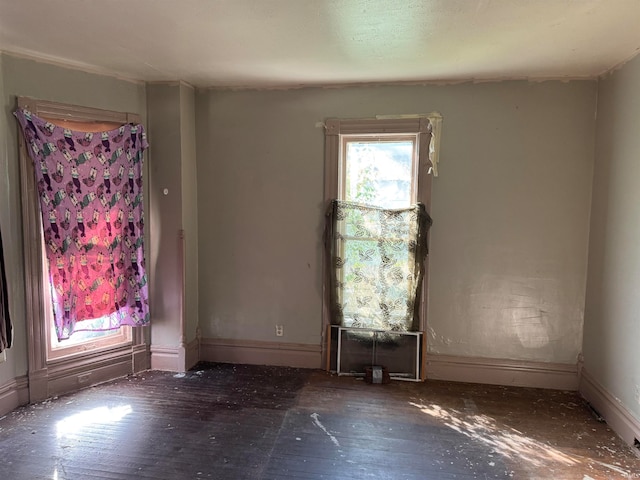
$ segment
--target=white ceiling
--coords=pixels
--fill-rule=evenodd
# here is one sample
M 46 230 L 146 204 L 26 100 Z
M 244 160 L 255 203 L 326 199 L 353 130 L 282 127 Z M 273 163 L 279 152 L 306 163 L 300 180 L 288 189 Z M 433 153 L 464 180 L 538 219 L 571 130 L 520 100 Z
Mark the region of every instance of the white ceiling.
M 597 76 L 634 56 L 640 47 L 640 0 L 107 0 L 0 0 L 0 50 L 139 80 L 156 81 L 184 80 L 196 86 L 272 87 L 364 83 L 481 80 L 523 78 L 536 79 L 590 77 Z

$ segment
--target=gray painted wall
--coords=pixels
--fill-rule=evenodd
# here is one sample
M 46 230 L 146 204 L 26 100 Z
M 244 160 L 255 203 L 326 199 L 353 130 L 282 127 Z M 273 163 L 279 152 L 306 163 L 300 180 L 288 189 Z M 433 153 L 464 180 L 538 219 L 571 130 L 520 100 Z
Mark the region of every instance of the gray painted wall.
M 6 99 L 4 95 L 4 56 L 0 54 L 0 95 L 3 107 L 0 116 L 0 228 L 2 232 L 3 252 L 8 285 L 10 315 L 14 324 L 14 346 L 6 351 L 6 362 L 0 363 L 0 386 L 26 372 L 26 351 L 25 326 L 23 321 L 16 322 L 16 318 L 24 318 L 24 290 L 16 287 L 24 282 L 21 250 L 17 249 L 20 237 L 16 227 L 19 221 L 20 212 L 19 205 L 19 183 L 12 182 L 18 172 L 18 162 L 11 161 L 8 156 L 9 133 L 7 123 L 8 119 L 6 113 L 8 108 Z
M 180 89 L 178 85 L 150 84 L 147 88 L 147 97 L 149 117 L 148 133 L 150 146 L 149 153 L 151 162 L 150 181 L 150 232 L 151 236 L 150 261 L 150 303 L 153 325 L 151 329 L 152 345 L 177 347 L 180 341 L 181 294 L 182 282 L 179 253 L 180 249 L 179 232 L 182 228 L 181 136 L 180 113 Z
M 596 81 L 531 83 L 515 82 L 437 86 L 391 86 L 275 91 L 203 91 L 197 96 L 200 324 L 205 337 L 319 344 L 321 336 L 321 242 L 323 223 L 323 130 L 315 124 L 331 117 L 351 118 L 439 111 L 444 116 L 440 176 L 433 181 L 428 350 L 433 353 L 569 363 L 575 363 L 581 349 L 595 121 Z M 284 338 L 275 338 L 273 325 L 284 324 Z
M 187 342 L 195 339 L 198 320 L 197 315 L 198 289 L 197 200 L 195 134 L 195 91 L 185 84 L 148 84 L 148 96 L 150 156 L 152 166 L 150 174 L 151 226 L 151 271 L 152 345 L 177 347 L 182 334 L 180 330 L 182 275 L 180 263 L 180 248 L 179 231 L 184 230 L 186 298 L 185 311 L 185 338 Z
M 0 121 L 0 216 L 3 238 L 5 259 L 10 292 L 9 297 L 14 325 L 15 346 L 8 350 L 8 361 L 0 365 L 0 384 L 27 373 L 27 349 L 25 325 L 25 302 L 19 170 L 17 134 L 17 124 L 12 114 L 16 107 L 16 97 L 24 96 L 84 106 L 136 113 L 146 122 L 146 106 L 145 85 L 124 81 L 111 77 L 97 75 L 14 57 L 6 54 L 0 54 L 1 68 L 0 92 L 2 100 L 2 109 Z
M 598 114 L 589 253 L 589 263 L 584 332 L 584 366 L 590 375 L 640 420 L 640 365 L 638 361 L 640 321 L 638 314 L 640 310 L 640 190 L 638 180 L 640 176 L 640 136 L 637 129 L 640 124 L 640 96 L 637 89 L 640 84 L 640 56 L 600 80 L 598 94 Z
M 187 259 L 199 265 L 199 315 L 204 337 L 275 341 L 274 324 L 285 324 L 284 342 L 319 344 L 321 333 L 321 252 L 324 134 L 315 124 L 330 117 L 364 117 L 372 115 L 441 112 L 444 117 L 440 174 L 433 184 L 429 325 L 429 351 L 435 353 L 574 363 L 581 348 L 586 262 L 595 123 L 596 82 L 511 82 L 441 86 L 398 86 L 276 91 L 204 91 L 195 97 L 198 165 L 180 164 L 178 157 L 193 158 L 191 146 L 177 143 L 175 170 L 167 174 L 171 196 L 182 189 L 182 176 L 197 177 L 197 190 L 184 195 L 177 214 L 195 203 L 198 220 L 186 228 L 198 230 L 198 258 Z M 3 112 L 0 121 L 0 211 L 17 339 L 6 363 L 0 365 L 0 383 L 27 372 L 16 124 L 12 116 L 16 96 L 23 95 L 69 103 L 139 113 L 146 122 L 146 86 L 4 55 L 0 55 Z M 165 214 L 147 250 L 159 254 L 158 242 L 176 242 L 179 222 L 172 223 L 172 198 L 158 199 L 164 180 L 151 186 L 151 216 L 161 210 Z M 609 87 L 637 71 L 637 62 L 604 82 L 603 93 L 622 89 Z M 173 115 L 191 109 L 189 94 L 182 86 Z M 176 337 L 156 338 L 155 344 L 175 344 Z M 633 152 L 632 136 L 624 134 L 628 152 Z M 588 368 L 601 362 L 586 354 Z M 594 205 L 594 226 L 598 226 L 598 201 Z M 593 351 L 590 338 L 585 338 L 585 351 Z M 605 141 L 600 139 L 598 161 Z M 608 176 L 618 172 L 616 162 Z M 607 308 L 619 313 L 620 305 Z M 620 112 L 632 107 L 619 105 Z
M 195 92 L 193 88 L 181 83 L 180 88 L 181 109 L 180 116 L 181 121 L 182 193 L 182 219 L 185 236 L 185 265 L 186 269 L 185 288 L 186 315 L 185 322 L 185 336 L 187 343 L 195 338 L 198 325 L 198 224 L 196 142 L 195 107 Z

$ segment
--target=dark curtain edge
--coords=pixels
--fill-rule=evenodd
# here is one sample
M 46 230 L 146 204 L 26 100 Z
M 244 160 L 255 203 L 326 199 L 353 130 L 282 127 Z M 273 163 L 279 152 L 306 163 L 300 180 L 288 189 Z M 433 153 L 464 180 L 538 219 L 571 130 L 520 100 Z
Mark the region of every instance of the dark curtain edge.
M 425 270 L 425 260 L 428 253 L 428 233 L 433 223 L 432 219 L 423 203 L 419 202 L 406 208 L 396 209 L 387 209 L 370 205 L 333 199 L 328 205 L 325 214 L 324 242 L 325 254 L 325 284 L 328 288 L 324 296 L 325 305 L 329 312 L 331 325 L 342 326 L 344 319 L 341 313 L 335 308 L 336 277 L 334 266 L 335 248 L 335 238 L 336 212 L 340 204 L 358 208 L 364 210 L 395 212 L 401 212 L 413 210 L 417 210 L 418 215 L 417 236 L 417 246 L 415 258 L 414 271 L 416 278 L 416 290 L 413 315 L 410 331 L 415 332 L 419 331 L 421 317 L 420 312 L 421 308 Z M 388 332 L 393 333 L 390 329 Z
M 6 278 L 2 237 L 1 232 L 0 233 L 0 297 L 0 352 L 11 347 L 12 343 L 12 325 L 10 317 L 10 313 L 8 299 L 8 286 Z

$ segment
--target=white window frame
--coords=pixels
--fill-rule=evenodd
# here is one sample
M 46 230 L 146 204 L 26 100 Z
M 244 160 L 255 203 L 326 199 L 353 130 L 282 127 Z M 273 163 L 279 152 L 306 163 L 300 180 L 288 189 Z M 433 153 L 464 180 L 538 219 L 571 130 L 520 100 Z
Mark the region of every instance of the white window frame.
M 342 160 L 344 145 L 344 138 L 370 137 L 375 138 L 383 135 L 389 139 L 393 135 L 402 136 L 417 135 L 416 193 L 415 201 L 423 203 L 428 213 L 431 209 L 431 194 L 433 165 L 430 159 L 430 151 L 433 123 L 428 116 L 410 116 L 395 118 L 344 119 L 328 119 L 325 123 L 325 167 L 324 190 L 324 212 L 328 209 L 333 200 L 339 198 Z M 331 327 L 329 303 L 329 289 L 328 280 L 330 273 L 328 267 L 328 259 L 325 257 L 323 264 L 323 309 L 322 316 L 324 341 L 322 354 L 327 370 L 330 370 L 330 359 Z M 423 332 L 421 380 L 424 379 L 425 366 L 426 338 L 425 332 L 428 295 L 428 255 L 425 261 L 425 272 L 420 299 L 420 326 L 419 331 Z
M 107 342 L 94 348 L 80 348 L 67 351 L 64 355 L 51 357 L 47 316 L 44 268 L 45 262 L 41 241 L 33 241 L 42 238 L 42 225 L 33 165 L 28 155 L 23 136 L 18 134 L 20 165 L 26 298 L 26 321 L 28 341 L 29 372 L 29 399 L 31 403 L 43 400 L 51 396 L 75 390 L 82 387 L 149 368 L 148 327 L 132 329 L 127 341 L 111 345 Z M 24 97 L 18 97 L 18 107 L 27 109 L 37 116 L 59 123 L 66 121 L 126 124 L 140 122 L 140 117 L 134 114 L 70 105 Z M 86 347 L 91 344 L 80 344 Z

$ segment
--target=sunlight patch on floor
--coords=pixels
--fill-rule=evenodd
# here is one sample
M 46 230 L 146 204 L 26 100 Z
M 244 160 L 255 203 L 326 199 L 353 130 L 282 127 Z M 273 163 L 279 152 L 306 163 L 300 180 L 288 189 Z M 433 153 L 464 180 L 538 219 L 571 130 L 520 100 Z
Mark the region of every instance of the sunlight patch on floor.
M 443 421 L 445 425 L 461 434 L 485 444 L 499 454 L 512 460 L 522 459 L 528 461 L 534 466 L 542 466 L 550 460 L 559 462 L 567 466 L 578 465 L 579 461 L 546 444 L 525 436 L 521 432 L 509 427 L 498 427 L 494 419 L 485 415 L 466 415 L 450 410 L 443 409 L 437 405 L 426 405 L 410 402 L 410 404 L 432 417 Z
M 56 426 L 57 434 L 57 438 L 74 435 L 80 432 L 84 427 L 95 425 L 103 425 L 115 423 L 121 420 L 127 415 L 133 412 L 131 405 L 125 405 L 111 408 L 109 407 L 100 407 L 88 410 L 71 415 L 57 422 Z
M 498 425 L 495 419 L 486 415 L 465 414 L 453 409 L 446 409 L 434 404 L 427 405 L 413 402 L 409 402 L 410 405 L 417 408 L 424 413 L 443 422 L 446 426 L 467 437 L 486 445 L 498 454 L 513 461 L 527 461 L 532 467 L 544 467 L 550 461 L 554 461 L 566 466 L 572 466 L 587 465 L 590 469 L 594 464 L 614 471 L 628 478 L 632 474 L 620 467 L 589 458 L 568 455 L 549 445 L 528 437 L 521 432 L 511 427 Z M 584 478 L 589 478 L 586 474 Z

